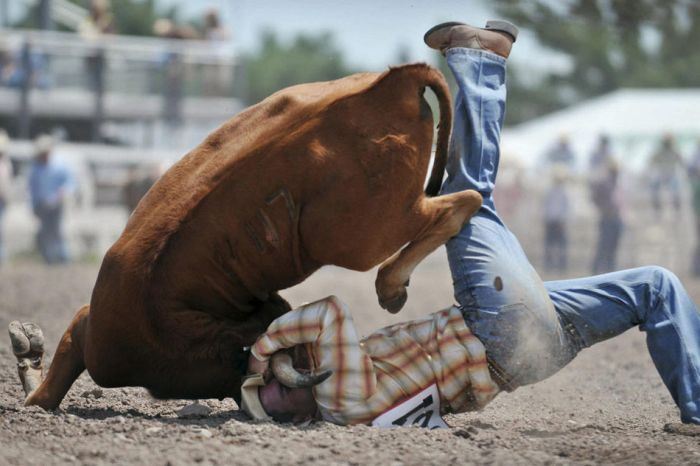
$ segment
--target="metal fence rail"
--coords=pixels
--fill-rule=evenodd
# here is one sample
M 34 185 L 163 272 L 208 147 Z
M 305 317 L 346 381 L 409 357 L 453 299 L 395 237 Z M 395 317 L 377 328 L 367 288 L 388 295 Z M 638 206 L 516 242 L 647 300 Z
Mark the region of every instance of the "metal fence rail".
M 189 117 L 184 112 L 184 100 L 189 99 L 188 108 L 197 107 L 196 99 L 202 99 L 201 106 L 208 107 L 216 97 L 231 116 L 231 110 L 240 108 L 233 98 L 234 68 L 237 62 L 232 43 L 200 40 L 182 40 L 106 35 L 94 37 L 84 37 L 78 34 L 50 31 L 0 29 L 0 87 L 13 90 L 18 96 L 15 102 L 5 97 L 0 112 L 12 112 L 16 117 L 16 135 L 22 138 L 30 138 L 32 118 L 41 102 L 61 100 L 69 96 L 82 111 L 78 112 L 70 105 L 41 109 L 44 114 L 65 111 L 68 116 L 79 114 L 90 121 L 92 141 L 101 141 L 101 128 L 105 120 L 116 115 L 108 107 L 117 108 L 123 103 L 130 102 L 134 119 L 139 118 L 139 99 L 147 103 L 149 119 L 153 113 L 151 109 L 154 99 L 160 102 L 158 116 L 165 121 L 176 124 Z M 31 97 L 36 89 L 45 94 L 38 99 Z M 86 101 L 89 101 L 90 113 L 85 115 Z

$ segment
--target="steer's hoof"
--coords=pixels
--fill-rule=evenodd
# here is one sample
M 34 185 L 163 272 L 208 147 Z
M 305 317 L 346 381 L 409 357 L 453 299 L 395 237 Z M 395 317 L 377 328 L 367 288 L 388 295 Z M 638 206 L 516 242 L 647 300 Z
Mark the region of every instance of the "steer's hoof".
M 42 355 L 44 351 L 44 338 L 42 330 L 36 324 L 27 322 L 22 324 L 18 321 L 12 321 L 9 325 L 8 330 L 12 346 L 13 352 L 17 357 L 37 357 Z
M 402 288 L 401 292 L 396 296 L 389 298 L 384 298 L 380 296 L 379 301 L 380 306 L 385 309 L 391 313 L 396 313 L 400 311 L 406 303 L 407 299 L 407 292 L 405 288 Z

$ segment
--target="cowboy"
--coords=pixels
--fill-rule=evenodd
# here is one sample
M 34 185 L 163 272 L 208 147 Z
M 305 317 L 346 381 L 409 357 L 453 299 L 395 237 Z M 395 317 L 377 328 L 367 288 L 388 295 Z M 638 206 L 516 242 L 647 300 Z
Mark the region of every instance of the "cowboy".
M 407 422 L 434 427 L 441 425 L 435 414 L 481 408 L 500 391 L 508 391 L 546 379 L 571 361 L 580 350 L 637 326 L 647 333 L 647 346 L 659 373 L 679 409 L 682 423 L 668 430 L 684 433 L 700 431 L 700 314 L 677 277 L 661 267 L 643 267 L 590 277 L 542 283 L 517 240 L 498 215 L 492 196 L 499 162 L 499 138 L 505 110 L 505 64 L 518 31 L 513 25 L 502 21 L 491 21 L 482 29 L 455 22 L 436 25 L 425 34 L 425 43 L 443 53 L 459 87 L 446 180 L 441 193 L 475 189 L 483 196 L 483 206 L 446 246 L 458 305 L 421 320 L 392 326 L 359 340 L 342 305 L 334 297 L 300 308 L 275 320 L 250 350 L 249 377 L 243 384 L 243 408 L 256 419 L 299 420 L 316 416 L 341 424 L 366 423 L 396 425 Z M 294 374 L 280 350 L 300 345 L 308 351 L 311 374 Z
M 481 409 L 500 391 L 489 375 L 484 347 L 466 326 L 460 310 L 454 306 L 421 319 L 384 328 L 360 340 L 347 307 L 336 297 L 332 296 L 291 311 L 275 320 L 251 348 L 249 370 L 255 374 L 245 379 L 242 388 L 242 407 L 252 418 L 290 422 L 299 422 L 317 417 L 341 425 L 365 423 L 382 426 L 401 425 L 412 423 L 433 427 L 445 427 L 440 414 Z M 291 368 L 291 356 L 277 352 L 302 344 L 314 368 L 333 368 L 316 374 L 302 374 Z M 274 376 L 267 371 L 269 360 Z M 413 405 L 404 402 L 413 398 Z

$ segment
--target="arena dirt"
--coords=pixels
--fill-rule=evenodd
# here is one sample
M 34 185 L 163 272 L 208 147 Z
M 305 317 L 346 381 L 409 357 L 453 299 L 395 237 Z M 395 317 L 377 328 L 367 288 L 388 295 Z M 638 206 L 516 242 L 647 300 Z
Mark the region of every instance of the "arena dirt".
M 255 423 L 246 419 L 232 400 L 201 400 L 199 410 L 208 414 L 179 417 L 177 412 L 191 402 L 154 400 L 142 388 L 100 389 L 84 373 L 55 412 L 22 407 L 22 391 L 15 372 L 15 364 L 4 329 L 11 319 L 33 320 L 43 326 L 50 354 L 77 307 L 88 301 L 98 268 L 94 265 L 77 265 L 47 269 L 35 264 L 13 264 L 0 270 L 0 457 L 0 464 L 209 464 L 443 464 L 700 464 L 700 438 L 672 435 L 663 430 L 664 424 L 677 420 L 677 410 L 656 373 L 645 348 L 644 335 L 636 330 L 583 352 L 573 363 L 547 381 L 500 396 L 482 412 L 448 416 L 449 429 L 430 431 L 413 428 L 382 430 L 362 426 L 342 427 L 320 422 L 302 426 Z M 397 321 L 413 318 L 451 304 L 451 282 L 442 251 L 422 265 L 412 279 L 408 307 L 397 316 L 390 316 L 377 306 L 373 290 L 374 272 L 360 274 L 328 267 L 302 285 L 284 294 L 294 306 L 332 293 L 349 303 L 361 332 Z M 697 283 L 685 281 L 697 300 Z

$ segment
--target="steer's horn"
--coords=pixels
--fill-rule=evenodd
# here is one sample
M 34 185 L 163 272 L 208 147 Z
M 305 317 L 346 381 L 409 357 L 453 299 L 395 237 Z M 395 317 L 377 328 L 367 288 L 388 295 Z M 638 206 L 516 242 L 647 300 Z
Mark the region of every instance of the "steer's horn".
M 301 388 L 314 386 L 326 380 L 332 374 L 332 370 L 327 370 L 315 375 L 309 374 L 303 374 L 294 369 L 292 363 L 292 358 L 289 354 L 277 352 L 271 358 L 270 367 L 274 375 L 280 383 L 290 388 Z

